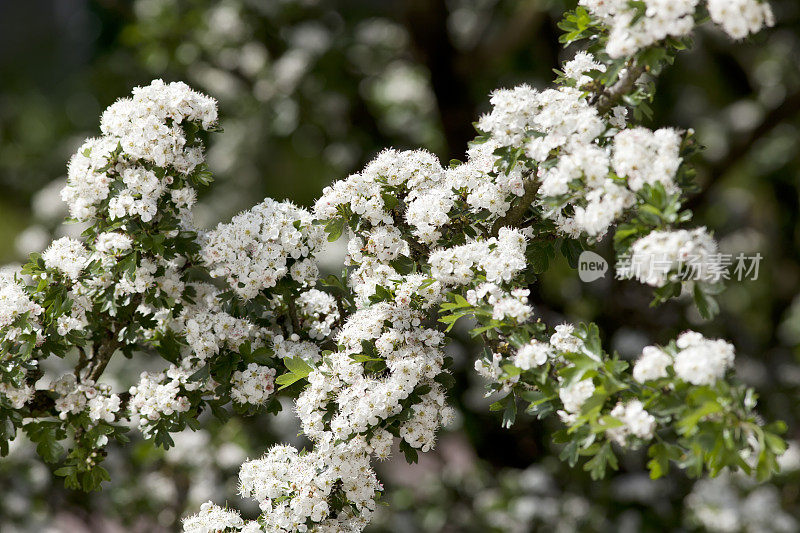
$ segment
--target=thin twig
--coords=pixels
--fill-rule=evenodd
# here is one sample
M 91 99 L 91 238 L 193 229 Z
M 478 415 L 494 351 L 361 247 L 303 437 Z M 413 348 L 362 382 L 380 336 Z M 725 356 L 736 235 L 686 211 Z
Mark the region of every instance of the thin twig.
M 629 65 L 620 79 L 613 85 L 602 92 L 597 99 L 596 108 L 601 115 L 605 114 L 614 107 L 623 96 L 630 92 L 634 85 L 645 71 L 645 67 L 641 65 Z
M 286 302 L 289 315 L 294 332 L 298 334 L 301 330 L 296 307 L 294 300 L 289 293 L 288 289 L 284 294 L 284 298 Z

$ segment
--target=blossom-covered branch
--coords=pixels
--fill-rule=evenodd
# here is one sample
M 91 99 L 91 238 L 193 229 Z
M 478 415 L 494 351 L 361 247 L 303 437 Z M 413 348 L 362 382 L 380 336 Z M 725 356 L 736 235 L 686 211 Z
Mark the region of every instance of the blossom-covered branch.
M 465 161 L 444 166 L 425 150 L 384 150 L 363 170 L 326 188 L 311 211 L 269 199 L 208 232 L 195 228 L 190 217 L 197 189 L 211 181 L 203 162 L 203 139 L 216 128 L 216 102 L 181 85 L 156 81 L 110 107 L 101 118 L 102 138 L 88 140 L 72 160 L 63 196 L 73 217 L 89 224 L 83 240 L 59 239 L 17 273 L 0 277 L 1 386 L 2 445 L 21 427 L 72 486 L 93 489 L 107 476 L 99 463 L 109 437 L 124 441 L 128 424 L 163 446 L 171 445 L 170 433 L 198 425 L 197 414 L 206 409 L 219 417 L 280 409 L 274 388 L 291 397 L 311 450 L 279 445 L 241 467 L 240 493 L 257 501 L 262 515 L 246 523 L 237 512 L 209 503 L 183 523 L 186 531 L 361 531 L 368 523 L 383 489 L 371 462 L 388 458 L 395 443 L 411 463 L 436 445 L 437 432 L 455 417 L 446 395 L 454 380 L 443 348 L 454 325 L 465 316 L 473 320 L 472 335 L 485 341 L 486 354 L 474 367 L 502 397 L 490 408 L 503 412 L 503 425 L 514 424 L 520 402 L 540 418 L 556 412 L 565 427 L 552 438 L 563 445 L 562 458 L 600 477 L 617 466 L 617 448 L 648 446 L 650 475 L 661 476 L 674 464 L 695 476 L 731 468 L 769 477 L 783 448 L 780 423 L 764 425 L 755 414 L 755 394 L 732 377 L 734 347 L 689 331 L 662 346 L 648 346 L 633 367 L 603 350 L 596 325 L 543 325 L 528 301 L 529 288 L 559 252 L 573 262 L 577 253 L 612 233 L 619 256 L 618 273 L 654 287 L 656 303 L 690 291 L 701 313 L 710 318 L 716 309 L 715 240 L 705 228 L 684 229 L 692 214 L 681 207 L 693 175 L 687 161 L 697 146 L 689 132 L 641 127 L 654 91 L 651 79 L 685 46 L 694 24 L 707 13 L 736 39 L 772 23 L 768 5 L 754 0 L 719 2 L 649 0 L 641 2 L 585 0 L 562 21 L 563 43 L 587 43 L 562 69 L 554 87 L 541 91 L 525 85 L 493 92 L 490 112 L 480 118 Z M 166 361 L 162 372 L 145 372 L 124 397 L 99 382 L 106 364 L 119 353 L 132 358 L 142 352 L 158 354 Z M 326 235 L 329 241 L 347 237 L 346 278 L 321 278 L 316 260 Z M 50 356 L 79 357 L 75 371 L 41 385 L 40 361 Z M 687 256 L 700 254 L 704 264 L 691 282 L 683 279 Z M 647 255 L 667 257 L 664 270 L 647 271 Z M 53 407 L 34 410 L 43 390 Z M 69 435 L 74 442 L 68 453 L 62 448 Z

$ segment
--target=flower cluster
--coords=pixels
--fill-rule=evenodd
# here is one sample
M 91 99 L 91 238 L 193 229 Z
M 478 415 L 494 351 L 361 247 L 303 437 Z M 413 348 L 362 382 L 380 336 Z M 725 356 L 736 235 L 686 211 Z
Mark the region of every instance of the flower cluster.
M 249 341 L 255 346 L 261 346 L 269 333 L 268 329 L 255 327 L 249 320 L 235 317 L 215 307 L 188 306 L 171 326 L 176 330 L 182 332 L 191 351 L 184 359 L 185 366 L 191 358 L 191 367 L 195 367 L 209 358 L 224 349 L 237 351 L 242 343 Z
M 563 69 L 564 74 L 567 79 L 574 81 L 577 87 L 581 87 L 591 82 L 593 78 L 586 73 L 593 71 L 604 72 L 608 69 L 605 65 L 594 60 L 594 56 L 590 53 L 585 51 L 579 51 L 573 58 L 565 63 Z
M 647 441 L 653 437 L 653 433 L 656 426 L 655 418 L 645 410 L 641 401 L 637 400 L 632 400 L 625 404 L 619 403 L 610 411 L 610 416 L 616 418 L 622 425 L 607 430 L 606 432 L 609 437 L 622 446 L 626 445 L 628 437 L 632 436 L 642 440 Z
M 101 420 L 108 423 L 113 422 L 117 417 L 116 413 L 120 411 L 121 400 L 119 396 L 111 392 L 110 386 L 103 384 L 96 384 L 91 380 L 78 381 L 74 374 L 65 374 L 52 384 L 52 389 L 59 395 L 55 402 L 55 407 L 59 414 L 59 418 L 65 420 L 69 416 L 81 413 L 88 407 L 88 416 L 94 423 Z
M 320 438 L 326 430 L 333 432 L 337 439 L 345 440 L 366 432 L 409 406 L 407 401 L 418 388 L 423 386 L 429 390 L 420 396 L 419 414 L 427 419 L 429 412 L 424 406 L 432 401 L 437 405 L 431 425 L 426 425 L 424 434 L 411 426 L 417 425 L 413 417 L 402 425 L 400 431 L 414 436 L 407 444 L 417 448 L 428 448 L 432 445 L 444 405 L 441 387 L 432 381 L 442 370 L 444 356 L 438 347 L 444 337 L 440 332 L 420 327 L 423 316 L 408 307 L 382 303 L 354 313 L 339 332 L 337 340 L 343 349 L 326 357 L 322 365 L 309 375 L 309 386 L 298 399 L 296 408 L 306 434 L 313 438 Z M 366 368 L 370 358 L 362 361 L 357 357 L 363 353 L 362 342 L 374 342 L 377 353 L 376 361 L 383 361 L 388 374 L 384 377 L 373 375 Z M 327 429 L 325 419 L 332 401 L 337 407 Z M 386 329 L 384 323 L 390 323 L 394 327 Z
M 301 453 L 291 446 L 275 446 L 260 459 L 246 462 L 240 470 L 240 493 L 259 502 L 263 515 L 263 521 L 267 531 L 279 533 L 292 533 L 296 531 L 339 532 L 358 532 L 365 527 L 376 505 L 375 496 L 382 488 L 369 465 L 368 457 L 354 444 L 332 445 L 328 443 L 316 447 L 312 453 Z M 334 491 L 340 491 L 348 503 L 345 507 L 337 508 L 330 498 Z
M 21 409 L 27 402 L 33 398 L 35 389 L 26 384 L 18 387 L 8 383 L 0 382 L 0 394 L 6 397 L 12 408 L 17 409 Z
M 762 0 L 707 0 L 707 7 L 711 20 L 720 26 L 732 39 L 742 39 L 751 34 L 755 34 L 763 28 L 774 26 L 775 18 L 769 3 Z
M 540 172 L 542 181 L 540 189 L 541 201 L 546 216 L 556 222 L 558 229 L 565 234 L 572 237 L 578 237 L 584 234 L 595 239 L 601 238 L 612 224 L 629 208 L 634 204 L 635 196 L 628 188 L 612 179 L 609 174 L 610 158 L 608 149 L 593 143 L 574 146 L 560 157 L 555 165 Z M 575 183 L 581 183 L 578 189 L 573 188 Z
M 604 131 L 605 127 L 595 108 L 591 106 L 578 89 L 566 87 L 558 89 L 550 89 L 540 92 L 524 84 L 512 89 L 504 89 L 493 91 L 491 98 L 492 110 L 480 118 L 477 125 L 479 130 L 489 134 L 501 146 L 524 147 L 528 157 L 536 161 L 544 161 L 549 158 L 551 151 L 590 143 Z
M 616 109 L 607 124 L 582 92 L 574 88 L 566 87 L 539 92 L 524 84 L 515 88 L 495 91 L 492 97 L 492 111 L 481 118 L 477 127 L 491 135 L 491 140 L 508 149 L 523 150 L 539 181 L 538 202 L 545 216 L 554 221 L 561 232 L 573 238 L 585 235 L 595 240 L 601 238 L 626 210 L 636 205 L 636 192 L 646 185 L 662 184 L 667 192 L 676 192 L 678 188 L 674 180 L 682 161 L 680 156 L 681 136 L 673 129 L 661 129 L 654 132 L 642 127 L 626 129 L 625 110 Z M 581 52 L 564 66 L 567 77 L 587 84 L 585 72 L 605 70 L 589 53 Z M 613 132 L 610 127 L 621 128 L 609 142 L 604 132 Z
M 430 257 L 431 276 L 445 285 L 465 285 L 474 280 L 477 272 L 483 274 L 488 282 L 495 283 L 508 282 L 524 269 L 527 263 L 525 257 L 526 239 L 521 231 L 509 228 L 501 228 L 498 236 L 483 240 L 476 240 L 467 244 L 434 251 Z
M 506 215 L 513 201 L 524 194 L 523 168 L 519 167 L 502 171 L 497 168 L 497 160 L 493 152 L 500 146 L 495 139 L 489 139 L 484 142 L 471 146 L 467 153 L 467 161 L 447 168 L 441 181 L 423 191 L 409 196 L 405 219 L 412 229 L 413 235 L 426 244 L 434 244 L 442 238 L 442 229 L 451 223 L 455 212 L 466 210 L 474 215 L 483 215 L 488 223 Z
M 512 358 L 513 364 L 522 370 L 529 370 L 543 365 L 555 356 L 553 347 L 548 343 L 534 339 L 524 345 L 516 352 Z
M 678 187 L 674 179 L 682 160 L 680 154 L 681 136 L 676 130 L 669 128 L 664 128 L 654 131 L 641 127 L 636 127 L 623 130 L 616 134 L 614 138 L 612 163 L 615 173 L 620 177 L 626 178 L 627 186 L 633 191 L 638 191 L 646 184 L 653 185 L 660 182 L 667 192 L 677 192 Z
M 44 311 L 43 307 L 32 300 L 22 285 L 15 280 L 10 274 L 0 272 L 0 344 L 6 350 L 6 343 L 10 345 L 21 343 L 23 336 L 32 335 L 37 343 L 41 343 L 43 339 L 40 325 L 37 319 Z
M 131 237 L 123 233 L 115 232 L 103 232 L 97 236 L 94 246 L 95 251 L 102 264 L 107 267 L 116 263 L 119 255 L 123 254 L 132 248 L 133 241 Z
M 274 287 L 279 279 L 288 274 L 299 284 L 314 283 L 318 274 L 318 269 L 311 256 L 323 243 L 323 233 L 320 227 L 312 224 L 312 216 L 307 211 L 288 202 L 278 202 L 267 198 L 255 207 L 234 217 L 230 223 L 222 224 L 204 236 L 202 255 L 210 270 L 212 276 L 225 278 L 235 293 L 241 298 L 247 300 L 252 299 L 262 290 Z
M 555 326 L 554 331 L 549 340 L 550 344 L 557 350 L 561 352 L 574 353 L 581 353 L 583 350 L 584 343 L 575 333 L 575 328 L 573 324 L 564 323 Z
M 632 243 L 629 257 L 617 263 L 617 275 L 622 278 L 634 278 L 645 284 L 657 287 L 661 287 L 672 281 L 678 281 L 685 276 L 697 281 L 718 281 L 722 268 L 719 260 L 717 244 L 704 226 L 690 230 L 654 231 Z
M 646 0 L 638 5 L 631 4 L 625 0 L 580 0 L 579 5 L 586 7 L 593 14 L 601 18 L 610 28 L 606 49 L 609 55 L 614 58 L 632 55 L 639 50 L 668 37 L 682 37 L 690 33 L 694 27 L 694 13 L 699 0 Z
M 405 191 L 417 188 L 417 193 L 434 185 L 443 179 L 444 172 L 436 156 L 424 150 L 402 151 L 389 149 L 383 151 L 359 173 L 337 182 L 326 188 L 314 207 L 315 216 L 323 221 L 335 218 L 344 208 L 375 226 L 383 224 L 392 225 L 394 221 L 382 192 L 383 186 L 395 187 Z
M 273 368 L 265 367 L 251 362 L 244 371 L 235 371 L 232 376 L 232 381 L 231 396 L 234 401 L 243 404 L 249 404 L 258 405 L 264 403 L 274 390 L 274 378 L 277 371 Z
M 279 334 L 273 337 L 272 342 L 272 347 L 277 357 L 281 359 L 289 359 L 298 358 L 311 363 L 317 363 L 320 359 L 320 348 L 316 343 L 309 341 L 302 340 L 298 334 L 295 333 L 286 338 Z
M 724 340 L 715 340 L 707 339 L 699 333 L 692 331 L 687 331 L 680 335 L 676 340 L 675 344 L 677 348 L 672 355 L 665 350 L 654 346 L 645 347 L 642 354 L 635 364 L 633 375 L 636 380 L 642 383 L 667 377 L 669 368 L 673 366 L 676 376 L 689 383 L 696 385 L 711 385 L 723 377 L 726 371 L 733 366 L 735 354 L 733 346 Z
M 87 140 L 69 162 L 67 186 L 62 190 L 62 198 L 68 204 L 71 214 L 76 220 L 89 221 L 102 212 L 106 212 L 111 220 L 134 216 L 147 224 L 157 218 L 161 199 L 171 203 L 178 213 L 186 209 L 185 197 L 192 198 L 192 193 L 184 192 L 183 179 L 176 179 L 171 173 L 186 177 L 203 162 L 203 146 L 194 136 L 198 128 L 209 130 L 216 124 L 217 109 L 215 100 L 191 90 L 186 84 L 179 82 L 166 84 L 159 79 L 147 86 L 134 89 L 132 98 L 120 99 L 105 111 L 101 120 L 102 137 Z
M 497 285 L 493 283 L 482 283 L 478 287 L 467 291 L 466 299 L 473 307 L 486 303 L 491 309 L 493 319 L 497 320 L 512 319 L 519 323 L 527 322 L 533 314 L 533 309 L 528 303 L 529 289 L 517 288 L 508 292 L 504 291 Z
M 246 524 L 237 511 L 225 509 L 216 505 L 211 502 L 207 502 L 202 505 L 199 513 L 183 519 L 183 530 L 187 533 L 212 533 L 232 530 L 241 531 L 244 533 L 253 533 L 263 531 L 256 522 L 250 522 Z
M 152 426 L 163 417 L 169 417 L 175 413 L 187 412 L 191 406 L 187 397 L 182 394 L 183 390 L 198 386 L 197 384 L 188 382 L 189 374 L 173 365 L 167 371 L 159 373 L 142 372 L 138 384 L 130 388 L 129 392 L 131 396 L 127 406 L 132 418 L 146 437 L 152 430 Z
M 340 318 L 339 312 L 335 298 L 331 295 L 322 291 L 315 289 L 311 289 L 304 292 L 296 298 L 296 303 L 301 327 L 305 330 L 311 339 L 320 340 L 324 339 L 330 336 L 334 326 Z
M 672 366 L 673 360 L 672 356 L 660 348 L 653 346 L 645 346 L 633 369 L 633 376 L 635 380 L 641 383 L 659 379 L 668 376 L 668 367 Z
M 669 37 L 677 38 L 688 36 L 695 26 L 695 12 L 700 0 L 646 0 L 634 3 L 623 0 L 580 0 L 579 5 L 583 6 L 609 26 L 609 32 L 606 50 L 612 59 L 632 55 L 640 50 Z M 707 0 L 707 8 L 712 20 L 722 26 L 723 30 L 734 39 L 740 39 L 774 24 L 774 17 L 768 3 L 760 0 Z
M 191 172 L 195 166 L 203 161 L 202 146 L 187 147 L 188 141 L 182 123 L 195 123 L 207 131 L 217 123 L 217 105 L 214 99 L 191 90 L 189 86 L 181 82 L 166 84 L 159 79 L 147 86 L 134 88 L 131 98 L 121 99 L 106 109 L 101 118 L 101 130 L 104 135 L 116 138 L 124 153 L 132 159 L 151 163 L 159 167 L 171 167 L 185 174 Z
M 680 351 L 675 355 L 674 366 L 675 372 L 678 377 L 690 383 L 697 385 L 710 385 L 722 378 L 727 370 L 732 368 L 735 355 L 733 345 L 721 339 L 714 340 L 706 339 L 698 332 L 688 331 L 677 337 L 676 344 Z
M 579 413 L 583 403 L 592 396 L 595 390 L 595 385 L 591 379 L 586 379 L 571 383 L 567 382 L 563 383 L 559 390 L 559 396 L 564 406 L 565 413 L 559 412 L 563 420 L 569 423 L 574 419 L 574 414 Z
M 43 252 L 42 257 L 47 268 L 55 270 L 72 280 L 76 280 L 87 265 L 89 261 L 89 255 L 86 249 L 82 243 L 69 237 L 64 237 L 55 241 Z

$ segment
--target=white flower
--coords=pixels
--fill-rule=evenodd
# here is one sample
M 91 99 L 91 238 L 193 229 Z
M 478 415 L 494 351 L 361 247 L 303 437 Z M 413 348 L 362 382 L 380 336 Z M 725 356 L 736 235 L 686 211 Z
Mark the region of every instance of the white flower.
M 42 314 L 44 310 L 41 306 L 31 300 L 25 291 L 22 285 L 18 283 L 10 276 L 0 274 L 0 330 L 14 324 L 20 316 L 28 314 L 32 319 Z
M 22 384 L 20 387 L 16 387 L 11 384 L 3 382 L 0 382 L 0 394 L 4 395 L 9 401 L 13 409 L 20 409 L 29 401 L 33 398 L 35 391 L 34 389 L 26 384 Z
M 238 512 L 221 508 L 209 501 L 201 505 L 201 509 L 198 514 L 187 517 L 183 519 L 183 531 L 186 533 L 215 533 L 226 530 L 229 528 L 239 529 L 245 524 Z
M 673 362 L 672 357 L 661 349 L 654 346 L 646 346 L 643 350 L 641 355 L 635 364 L 632 373 L 635 380 L 641 383 L 652 380 L 654 380 L 668 376 L 667 369 Z
M 98 215 L 97 210 L 110 193 L 112 181 L 124 186 L 108 203 L 108 215 L 111 220 L 127 217 L 137 217 L 144 223 L 153 221 L 158 215 L 158 203 L 164 195 L 171 200 L 183 223 L 188 219 L 186 211 L 196 201 L 193 189 L 170 190 L 169 186 L 174 180 L 172 174 L 187 175 L 203 162 L 203 149 L 199 143 L 190 144 L 183 127 L 190 121 L 206 131 L 217 122 L 216 100 L 191 90 L 186 84 L 179 82 L 166 84 L 160 80 L 154 80 L 149 86 L 134 88 L 132 98 L 122 98 L 105 110 L 101 119 L 102 138 L 87 140 L 70 161 L 67 183 L 61 194 L 73 217 L 84 222 Z M 168 171 L 162 180 L 147 165 L 154 165 Z
M 106 232 L 98 235 L 94 246 L 97 251 L 106 254 L 114 254 L 131 249 L 132 244 L 132 238 L 126 234 L 114 232 Z
M 56 270 L 73 280 L 77 279 L 82 271 L 88 265 L 89 259 L 89 254 L 83 244 L 69 237 L 63 237 L 55 241 L 43 252 L 42 257 L 47 268 Z
M 585 401 L 593 395 L 595 387 L 591 379 L 586 379 L 563 387 L 559 388 L 559 395 L 564 405 L 564 409 L 570 413 L 578 413 Z
M 634 242 L 630 249 L 629 261 L 617 264 L 617 273 L 624 278 L 636 278 L 641 282 L 652 286 L 661 287 L 672 281 L 678 281 L 682 276 L 693 281 L 716 281 L 722 274 L 716 243 L 704 226 L 690 230 L 654 231 Z
M 614 136 L 613 157 L 612 161 L 614 169 L 618 176 L 627 178 L 627 186 L 634 191 L 638 191 L 645 184 L 661 183 L 669 194 L 679 191 L 674 179 L 682 160 L 679 155 L 681 138 L 676 130 L 668 128 L 664 128 L 654 131 L 641 127 L 622 130 Z
M 143 372 L 137 385 L 128 389 L 131 397 L 128 403 L 128 408 L 134 420 L 138 419 L 139 428 L 145 436 L 149 435 L 153 424 L 163 416 L 170 416 L 175 413 L 186 412 L 190 406 L 188 399 L 181 395 L 180 387 L 185 385 L 191 373 L 171 365 L 170 370 L 158 374 Z
M 544 364 L 555 355 L 553 349 L 549 344 L 534 339 L 521 347 L 513 357 L 513 361 L 514 365 L 523 370 L 529 370 Z
M 232 376 L 231 381 L 232 385 L 231 394 L 232 399 L 239 403 L 245 404 L 245 403 L 257 405 L 265 402 L 274 390 L 274 381 L 276 369 L 260 366 L 255 363 L 250 363 L 245 371 L 235 371 Z
M 775 21 L 771 7 L 767 1 L 755 0 L 708 0 L 707 5 L 711 20 L 720 25 L 725 32 L 733 39 L 742 39 L 751 34 L 756 33 L 765 27 L 770 27 L 774 25 Z
M 329 516 L 331 508 L 328 499 L 334 486 L 338 484 L 348 499 L 367 519 L 375 509 L 375 495 L 381 488 L 368 462 L 368 456 L 359 450 L 353 443 L 333 445 L 328 441 L 322 441 L 314 451 L 301 455 L 292 446 L 274 446 L 262 458 L 244 463 L 239 474 L 241 495 L 255 499 L 261 505 L 266 531 L 273 533 L 293 533 L 308 521 L 314 522 L 315 530 L 324 531 L 362 531 L 363 523 L 343 513 L 336 517 Z
M 606 66 L 595 61 L 593 55 L 585 51 L 579 51 L 572 59 L 564 64 L 564 73 L 566 77 L 575 81 L 578 88 L 592 81 L 592 78 L 585 73 L 594 70 L 601 72 L 606 72 Z
M 627 437 L 631 435 L 643 440 L 648 440 L 652 439 L 656 424 L 655 418 L 644 409 L 641 401 L 637 400 L 632 400 L 625 404 L 619 403 L 611 410 L 610 415 L 618 419 L 624 425 L 617 427 L 606 429 L 606 434 L 613 440 L 622 446 L 626 445 Z
M 711 385 L 723 377 L 726 371 L 733 366 L 735 354 L 734 348 L 731 344 L 721 340 L 713 340 L 707 339 L 697 332 L 689 331 L 682 333 L 675 342 L 681 350 L 675 356 L 674 368 L 677 376 L 685 381 L 697 385 Z
M 476 241 L 446 249 L 441 249 L 432 253 L 429 259 L 432 277 L 444 284 L 464 285 L 473 279 L 475 270 L 484 272 L 487 281 L 494 283 L 511 280 L 526 267 L 527 263 L 525 258 L 526 238 L 519 230 L 508 228 L 501 228 L 498 237 L 480 241 Z
M 288 202 L 278 202 L 268 198 L 251 209 L 233 217 L 230 223 L 218 225 L 216 229 L 207 233 L 203 242 L 202 253 L 213 277 L 224 277 L 240 298 L 247 300 L 252 299 L 261 291 L 275 286 L 278 280 L 290 273 L 297 282 L 307 284 L 317 277 L 318 271 L 315 263 L 302 260 L 310 257 L 323 243 L 324 235 L 321 227 L 312 223 L 312 217 L 309 212 Z
M 574 326 L 570 324 L 560 324 L 555 327 L 555 331 L 550 339 L 550 344 L 558 351 L 570 353 L 580 353 L 583 348 L 583 341 L 574 334 Z
M 89 417 L 94 421 L 102 420 L 108 423 L 113 423 L 116 417 L 115 415 L 120 409 L 120 397 L 114 393 L 107 396 L 99 395 L 89 400 L 88 404 L 89 410 Z
M 624 0 L 580 0 L 579 5 L 586 7 L 592 14 L 602 19 L 610 28 L 606 50 L 612 58 L 617 58 L 632 55 L 639 50 L 668 37 L 681 37 L 690 33 L 694 26 L 693 16 L 699 0 L 644 0 L 641 12 L 632 4 Z

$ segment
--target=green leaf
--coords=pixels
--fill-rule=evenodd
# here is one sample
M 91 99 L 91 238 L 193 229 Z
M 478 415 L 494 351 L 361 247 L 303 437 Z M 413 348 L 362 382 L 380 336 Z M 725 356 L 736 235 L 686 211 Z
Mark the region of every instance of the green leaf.
M 669 471 L 669 464 L 670 460 L 677 460 L 680 456 L 680 449 L 676 446 L 669 446 L 664 443 L 655 443 L 648 448 L 648 456 L 652 458 L 647 464 L 650 474 L 650 479 L 657 479 L 666 475 Z
M 306 361 L 299 357 L 295 357 L 293 358 L 284 358 L 283 360 L 286 367 L 288 369 L 293 373 L 303 378 L 307 376 L 314 370 L 314 367 L 307 363 Z
M 345 220 L 340 217 L 330 220 L 325 227 L 324 230 L 328 235 L 327 240 L 331 242 L 337 241 L 341 236 L 343 232 L 345 225 Z
M 63 438 L 63 431 L 59 422 L 49 421 L 43 421 L 39 422 L 32 422 L 25 425 L 24 429 L 31 441 L 37 444 L 36 449 L 37 453 L 45 462 L 52 463 L 58 462 L 63 456 L 65 451 L 62 445 L 58 442 L 59 437 Z
M 574 440 L 569 440 L 566 444 L 560 453 L 559 456 L 560 459 L 567 462 L 570 467 L 574 467 L 577 463 L 579 456 L 579 447 L 578 442 Z
M 78 480 L 78 474 L 77 469 L 74 465 L 70 465 L 58 469 L 53 473 L 60 477 L 64 477 L 64 483 L 65 487 L 69 489 L 78 490 L 82 487 Z
M 693 295 L 695 304 L 701 316 L 706 319 L 710 320 L 719 313 L 719 304 L 711 293 L 704 290 L 704 284 L 696 283 L 694 287 Z
M 387 191 L 383 191 L 381 194 L 384 204 L 387 210 L 391 211 L 397 206 L 399 202 L 397 196 L 391 192 Z
M 295 358 L 284 358 L 283 361 L 289 372 L 282 375 L 276 379 L 276 383 L 282 386 L 278 390 L 286 388 L 300 380 L 305 378 L 315 369 L 301 358 L 297 357 Z
M 390 291 L 386 288 L 380 285 L 375 285 L 375 292 L 369 299 L 371 303 L 376 303 L 384 301 L 390 301 L 394 299 L 394 297 Z
M 205 381 L 210 375 L 210 365 L 206 364 L 195 372 L 190 376 L 189 376 L 188 380 L 194 382 L 201 381 Z
M 399 446 L 400 450 L 404 453 L 406 460 L 409 464 L 418 463 L 418 454 L 417 450 L 410 445 L 404 440 L 401 440 Z
M 579 257 L 583 249 L 580 241 L 565 238 L 562 241 L 560 249 L 562 254 L 567 260 L 571 268 L 575 269 L 578 267 Z
M 509 395 L 510 400 L 508 401 L 505 409 L 503 413 L 502 427 L 506 428 L 510 428 L 514 424 L 516 417 L 517 411 L 516 400 L 516 396 L 513 394 Z
M 452 389 L 455 385 L 456 381 L 452 374 L 448 372 L 442 372 L 434 378 L 436 382 L 440 383 L 443 386 L 447 389 Z
M 548 268 L 551 259 L 554 257 L 555 253 L 552 244 L 548 242 L 533 242 L 528 247 L 526 251 L 526 257 L 531 268 L 535 274 L 540 274 L 545 272 Z
M 715 400 L 709 400 L 700 407 L 691 411 L 682 418 L 678 423 L 676 427 L 679 434 L 689 436 L 696 433 L 698 424 L 702 418 L 722 411 L 723 407 Z
M 105 481 L 110 481 L 110 477 L 107 471 L 102 466 L 97 466 L 86 472 L 80 475 L 82 478 L 81 483 L 82 489 L 86 492 L 90 492 L 99 489 L 102 482 Z
M 394 261 L 390 261 L 390 265 L 401 275 L 406 275 L 410 274 L 414 271 L 415 263 L 412 259 L 403 255 L 399 255 Z
M 618 470 L 618 462 L 609 442 L 605 442 L 600 448 L 594 457 L 584 465 L 584 470 L 589 471 L 592 479 L 595 480 L 599 480 L 606 476 L 605 475 L 607 468 L 614 470 Z

